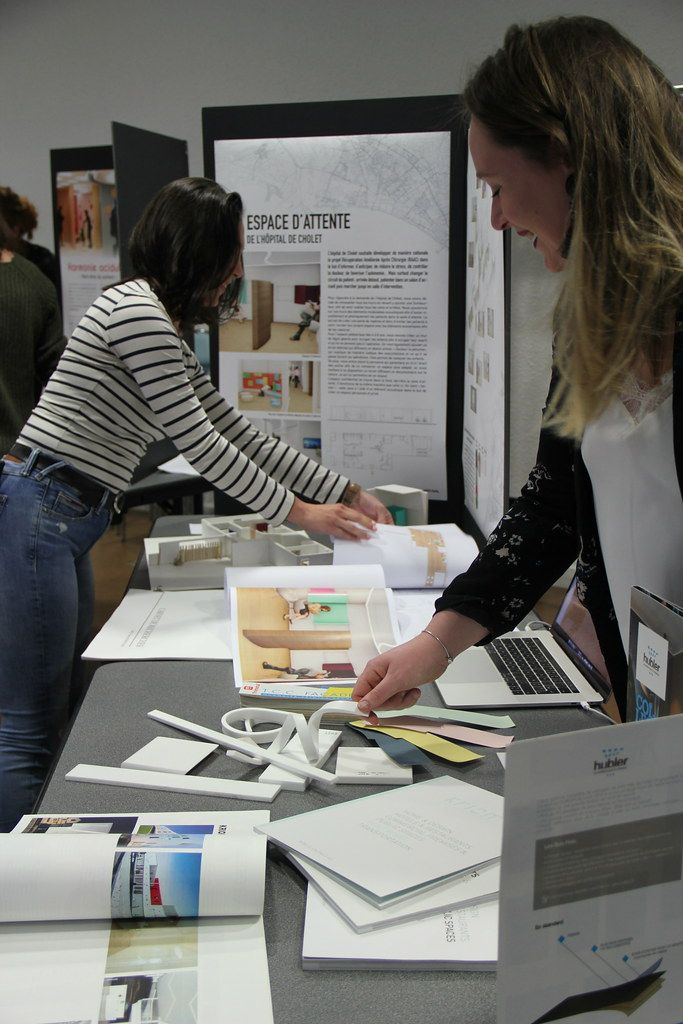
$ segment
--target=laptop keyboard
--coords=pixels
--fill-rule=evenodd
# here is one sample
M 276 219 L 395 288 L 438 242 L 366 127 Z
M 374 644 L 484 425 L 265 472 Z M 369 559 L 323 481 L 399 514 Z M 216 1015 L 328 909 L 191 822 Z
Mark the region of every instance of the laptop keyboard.
M 521 695 L 579 693 L 578 689 L 564 672 L 549 655 L 544 645 L 536 638 L 521 638 L 496 639 L 486 644 L 486 649 L 512 693 Z

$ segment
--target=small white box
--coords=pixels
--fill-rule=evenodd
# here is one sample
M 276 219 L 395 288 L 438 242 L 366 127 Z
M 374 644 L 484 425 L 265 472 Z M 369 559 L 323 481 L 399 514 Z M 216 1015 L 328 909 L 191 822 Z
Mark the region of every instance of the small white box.
M 428 497 L 427 492 L 421 489 L 399 485 L 383 485 L 367 488 L 368 492 L 378 498 L 386 507 L 395 506 L 400 506 L 406 509 L 407 517 L 407 523 L 402 525 L 414 526 L 428 524 Z

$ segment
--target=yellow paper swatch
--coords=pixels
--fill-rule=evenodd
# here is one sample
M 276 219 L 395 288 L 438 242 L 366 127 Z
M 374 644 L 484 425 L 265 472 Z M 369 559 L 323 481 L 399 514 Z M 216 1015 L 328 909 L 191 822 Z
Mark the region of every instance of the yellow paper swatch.
M 473 752 L 459 745 L 429 733 L 421 733 L 413 730 L 383 726 L 373 726 L 362 720 L 349 723 L 356 727 L 380 732 L 392 737 L 402 739 L 434 756 L 456 763 L 465 763 L 476 760 L 481 759 L 482 755 Z

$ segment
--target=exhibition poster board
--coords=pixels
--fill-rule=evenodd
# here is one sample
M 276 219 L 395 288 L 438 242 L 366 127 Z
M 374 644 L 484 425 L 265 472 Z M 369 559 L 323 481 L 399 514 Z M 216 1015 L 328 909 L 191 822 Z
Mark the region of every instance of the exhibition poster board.
M 119 266 L 113 150 L 111 146 L 51 150 L 51 170 L 55 247 L 59 270 L 64 332 L 68 338 L 85 311 L 106 286 L 120 278 Z
M 133 271 L 128 255 L 127 241 L 133 228 L 150 199 L 167 183 L 188 175 L 188 149 L 186 141 L 112 121 L 112 136 L 115 177 L 118 187 L 117 219 L 120 242 L 120 264 L 122 277 L 129 277 Z
M 204 113 L 205 173 L 243 197 L 245 209 L 245 279 L 236 316 L 218 331 L 213 370 L 221 393 L 261 429 L 279 436 L 365 486 L 399 482 L 424 489 L 450 519 L 460 519 L 462 508 L 462 468 L 446 452 L 460 451 L 462 432 L 465 132 L 457 113 L 457 97 L 443 97 L 205 109 Z
M 188 174 L 187 142 L 115 122 L 111 127 L 113 145 L 51 150 L 55 251 L 58 258 L 61 298 L 65 334 L 68 338 L 84 313 L 107 286 L 132 273 L 127 253 L 127 240 L 144 207 L 165 183 Z
M 473 162 L 469 157 L 467 175 L 467 266 L 466 275 L 465 372 L 463 406 L 463 444 L 462 453 L 466 525 L 482 540 L 490 534 L 506 510 L 509 493 L 509 290 L 506 283 L 509 270 L 509 233 L 496 230 L 491 225 L 491 188 L 477 177 Z

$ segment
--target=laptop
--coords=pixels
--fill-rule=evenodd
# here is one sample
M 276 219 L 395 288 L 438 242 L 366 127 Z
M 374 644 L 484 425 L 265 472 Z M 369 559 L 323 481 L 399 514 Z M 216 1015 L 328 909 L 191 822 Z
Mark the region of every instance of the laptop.
M 568 588 L 550 629 L 507 633 L 483 646 L 470 648 L 457 657 L 435 684 L 446 706 L 462 708 L 496 706 L 548 706 L 603 702 L 612 691 L 590 614 L 577 599 L 575 577 Z

